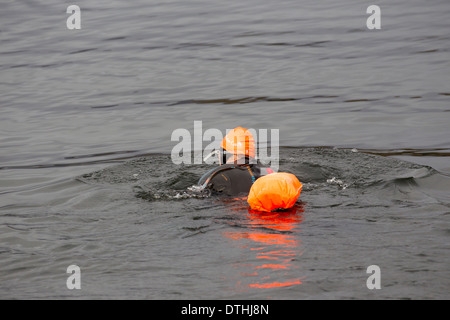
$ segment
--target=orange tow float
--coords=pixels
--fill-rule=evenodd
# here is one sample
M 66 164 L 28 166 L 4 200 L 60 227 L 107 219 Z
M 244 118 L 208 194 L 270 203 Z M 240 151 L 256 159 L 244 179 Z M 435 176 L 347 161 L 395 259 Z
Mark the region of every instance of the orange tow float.
M 268 212 L 279 209 L 289 209 L 294 205 L 301 193 L 302 185 L 294 174 L 283 172 L 278 172 L 263 176 L 257 179 L 253 184 L 250 190 L 247 201 L 253 210 Z

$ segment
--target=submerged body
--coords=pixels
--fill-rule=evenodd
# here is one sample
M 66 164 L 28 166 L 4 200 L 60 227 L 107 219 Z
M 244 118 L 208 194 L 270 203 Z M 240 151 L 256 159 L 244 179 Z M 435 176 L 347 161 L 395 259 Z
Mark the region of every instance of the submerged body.
M 229 196 L 248 195 L 249 192 L 253 184 L 261 175 L 261 167 L 257 164 L 246 164 L 242 165 L 226 164 L 208 171 L 200 180 L 198 184 L 211 191 L 216 194 L 220 194 Z

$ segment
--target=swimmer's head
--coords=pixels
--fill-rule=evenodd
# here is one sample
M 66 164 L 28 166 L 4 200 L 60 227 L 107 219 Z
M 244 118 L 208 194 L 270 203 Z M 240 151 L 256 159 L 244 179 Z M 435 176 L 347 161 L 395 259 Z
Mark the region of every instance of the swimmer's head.
M 253 136 L 250 131 L 241 127 L 237 127 L 233 129 L 226 135 L 221 144 L 221 148 L 223 149 L 222 156 L 222 163 L 240 163 L 241 161 L 244 163 L 248 163 L 250 159 L 255 159 L 255 142 Z

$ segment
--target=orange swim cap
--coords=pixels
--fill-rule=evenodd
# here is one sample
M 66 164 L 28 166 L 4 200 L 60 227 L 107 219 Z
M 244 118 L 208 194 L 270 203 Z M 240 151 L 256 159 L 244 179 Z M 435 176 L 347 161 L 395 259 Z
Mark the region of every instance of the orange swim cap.
M 287 209 L 293 206 L 301 193 L 302 185 L 294 174 L 279 172 L 259 177 L 252 186 L 247 200 L 251 208 L 254 210 L 269 212 L 278 209 Z
M 235 155 L 243 155 L 248 156 L 254 158 L 255 156 L 255 144 L 253 136 L 250 131 L 244 128 L 240 127 L 236 127 L 229 132 L 222 141 L 221 146 L 223 149 Z

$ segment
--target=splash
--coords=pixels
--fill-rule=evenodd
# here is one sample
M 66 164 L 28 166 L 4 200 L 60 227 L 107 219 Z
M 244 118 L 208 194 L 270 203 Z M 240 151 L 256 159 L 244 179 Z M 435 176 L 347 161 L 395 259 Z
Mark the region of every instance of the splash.
M 348 184 L 344 183 L 342 180 L 338 179 L 335 177 L 334 177 L 330 179 L 327 179 L 327 183 L 331 184 L 335 184 L 339 186 L 344 190 L 347 188 L 348 188 Z

